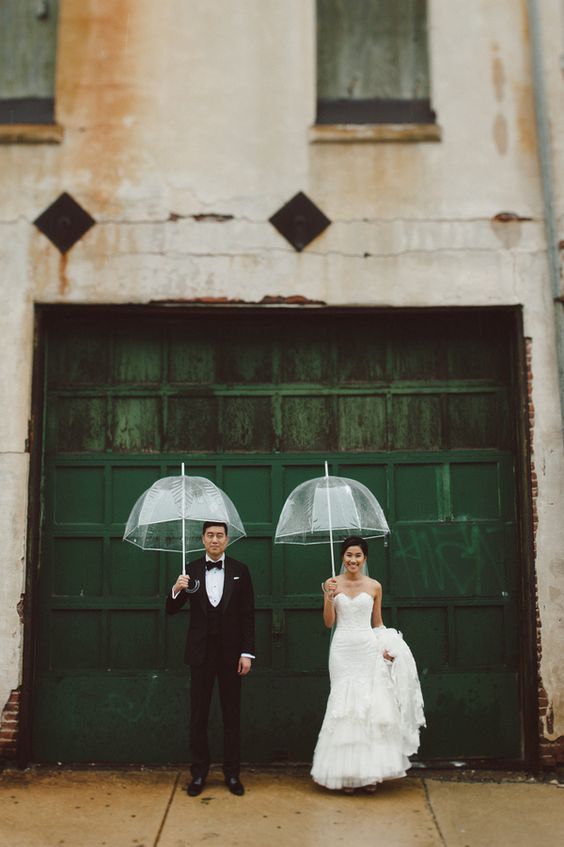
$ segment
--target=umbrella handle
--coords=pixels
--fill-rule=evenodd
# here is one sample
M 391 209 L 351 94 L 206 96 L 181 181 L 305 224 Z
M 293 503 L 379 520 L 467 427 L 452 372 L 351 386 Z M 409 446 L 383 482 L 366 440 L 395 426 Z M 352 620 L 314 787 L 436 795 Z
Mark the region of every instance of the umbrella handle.
M 191 594 L 197 592 L 200 586 L 200 581 L 196 578 L 194 588 L 188 588 L 184 589 L 186 593 Z

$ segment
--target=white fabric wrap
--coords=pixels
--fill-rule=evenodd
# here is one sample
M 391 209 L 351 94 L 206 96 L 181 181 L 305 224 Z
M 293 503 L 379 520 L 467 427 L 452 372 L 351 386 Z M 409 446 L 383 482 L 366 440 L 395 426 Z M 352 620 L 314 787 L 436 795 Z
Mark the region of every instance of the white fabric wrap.
M 424 704 L 415 661 L 410 649 L 399 630 L 383 626 L 372 628 L 382 653 L 386 651 L 395 658 L 393 662 L 386 662 L 400 713 L 400 722 L 406 756 L 417 752 L 419 745 L 419 729 L 426 726 L 424 711 Z

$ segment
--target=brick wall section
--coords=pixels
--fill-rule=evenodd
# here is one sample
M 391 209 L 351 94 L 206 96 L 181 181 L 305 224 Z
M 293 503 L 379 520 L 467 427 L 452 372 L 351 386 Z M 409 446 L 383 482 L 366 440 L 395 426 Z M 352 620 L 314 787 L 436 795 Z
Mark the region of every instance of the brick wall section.
M 11 693 L 9 698 L 2 712 L 0 720 L 0 759 L 11 761 L 16 758 L 19 727 L 19 714 L 21 693 L 20 689 L 15 689 Z
M 536 642 L 539 677 L 538 703 L 539 711 L 539 750 L 541 767 L 548 769 L 564 765 L 564 736 L 552 741 L 544 737 L 545 727 L 548 732 L 552 734 L 552 706 L 549 702 L 540 674 L 540 665 L 542 654 L 541 625 L 536 580 L 534 587 L 535 595 L 536 617 Z M 533 539 L 533 553 L 536 561 L 536 537 L 538 522 L 537 500 L 538 496 L 538 482 L 535 465 L 533 440 L 535 420 L 535 411 L 532 396 L 533 371 L 532 366 L 532 343 L 531 338 L 525 339 L 527 376 L 528 414 L 531 458 L 530 476 L 531 480 L 532 525 Z

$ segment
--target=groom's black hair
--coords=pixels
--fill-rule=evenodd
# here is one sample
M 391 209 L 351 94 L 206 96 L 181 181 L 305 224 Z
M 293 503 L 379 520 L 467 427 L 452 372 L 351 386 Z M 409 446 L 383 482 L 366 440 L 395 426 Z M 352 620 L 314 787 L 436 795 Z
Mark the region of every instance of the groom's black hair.
M 359 546 L 362 550 L 365 556 L 369 555 L 368 554 L 368 546 L 367 542 L 363 538 L 356 536 L 352 536 L 345 539 L 342 543 L 340 552 L 342 557 L 347 549 L 352 546 Z
M 219 521 L 208 521 L 204 522 L 202 530 L 202 535 L 204 535 L 207 529 L 212 526 L 222 526 L 224 529 L 227 536 L 228 534 L 228 527 L 226 523 Z

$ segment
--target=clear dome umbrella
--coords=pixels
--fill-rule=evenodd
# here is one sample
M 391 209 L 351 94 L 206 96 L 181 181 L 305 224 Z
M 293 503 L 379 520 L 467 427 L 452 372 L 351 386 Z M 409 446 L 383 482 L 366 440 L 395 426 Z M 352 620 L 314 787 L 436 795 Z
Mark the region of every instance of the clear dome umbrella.
M 204 522 L 215 521 L 226 524 L 228 528 L 228 546 L 246 535 L 242 521 L 232 501 L 225 492 L 205 477 L 185 476 L 183 462 L 180 476 L 165 477 L 157 481 L 139 497 L 132 509 L 126 524 L 123 540 L 130 542 L 145 550 L 174 551 L 182 553 L 182 573 L 186 574 L 186 553 L 203 549 L 202 528 Z M 190 591 L 197 591 L 197 585 Z
M 365 485 L 353 479 L 328 475 L 328 463 L 325 461 L 325 475 L 302 483 L 291 492 L 284 505 L 275 532 L 275 543 L 298 544 L 314 544 L 329 543 L 331 552 L 332 574 L 335 575 L 335 568 L 333 543 L 354 535 L 367 539 L 387 536 L 390 531 L 383 511 L 377 499 Z

